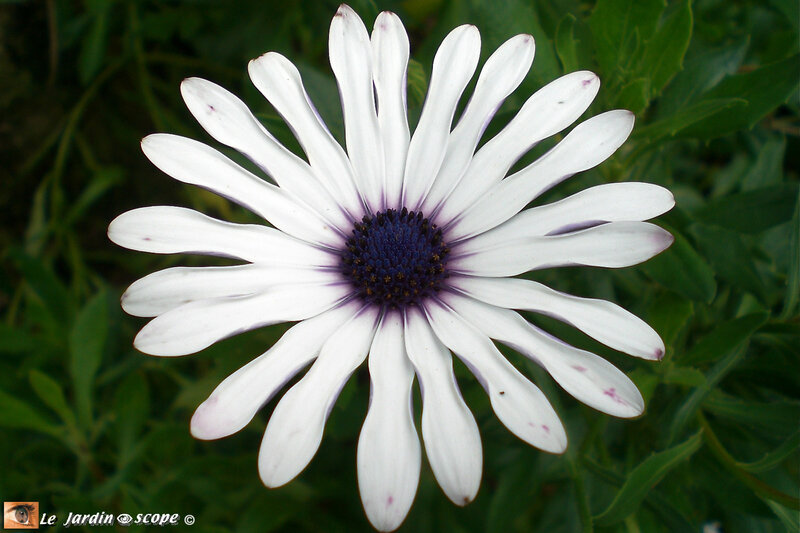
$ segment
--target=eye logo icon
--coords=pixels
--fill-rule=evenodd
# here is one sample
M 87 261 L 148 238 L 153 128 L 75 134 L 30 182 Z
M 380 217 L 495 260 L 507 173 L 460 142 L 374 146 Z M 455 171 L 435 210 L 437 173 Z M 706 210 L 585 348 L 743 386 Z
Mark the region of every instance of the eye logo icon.
M 39 525 L 39 502 L 3 502 L 3 525 L 4 529 L 38 529 Z
M 127 526 L 131 523 L 133 519 L 131 515 L 123 513 L 117 516 L 117 523 L 123 526 Z

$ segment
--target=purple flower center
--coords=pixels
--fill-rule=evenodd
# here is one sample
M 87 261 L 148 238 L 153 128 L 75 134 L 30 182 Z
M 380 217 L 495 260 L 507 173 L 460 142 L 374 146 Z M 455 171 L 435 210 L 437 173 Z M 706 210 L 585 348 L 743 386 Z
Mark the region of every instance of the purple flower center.
M 341 271 L 352 284 L 358 296 L 367 302 L 385 307 L 401 309 L 416 304 L 440 290 L 444 280 L 449 276 L 446 266 L 449 250 L 442 240 L 442 232 L 419 213 L 402 208 L 402 212 L 392 209 L 363 217 L 361 222 L 356 223 L 342 253 Z

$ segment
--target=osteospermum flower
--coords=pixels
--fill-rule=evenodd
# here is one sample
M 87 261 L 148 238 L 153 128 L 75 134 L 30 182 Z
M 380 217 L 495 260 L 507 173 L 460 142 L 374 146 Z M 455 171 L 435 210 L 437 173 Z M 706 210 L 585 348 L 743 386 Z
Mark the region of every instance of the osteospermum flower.
M 475 26 L 459 26 L 444 39 L 434 58 L 427 97 L 413 137 L 409 133 L 405 101 L 409 40 L 397 15 L 385 12 L 378 17 L 371 36 L 355 12 L 342 5 L 330 25 L 330 62 L 340 89 L 346 132 L 346 150 L 334 140 L 309 99 L 297 69 L 283 56 L 270 52 L 249 63 L 250 78 L 293 130 L 308 160 L 296 156 L 275 140 L 236 96 L 207 80 L 186 79 L 180 89 L 190 111 L 212 137 L 250 158 L 274 183 L 256 176 L 205 144 L 176 135 L 156 134 L 143 139 L 143 152 L 157 167 L 178 180 L 212 190 L 260 215 L 273 226 L 228 223 L 179 207 L 147 207 L 124 213 L 110 224 L 109 238 L 123 247 L 154 253 L 194 253 L 232 257 L 245 262 L 236 266 L 167 268 L 135 282 L 123 296 L 122 307 L 131 315 L 154 318 L 136 335 L 135 346 L 145 353 L 162 356 L 189 355 L 237 333 L 280 322 L 297 322 L 273 347 L 222 382 L 191 418 L 191 433 L 199 439 L 219 439 L 240 430 L 298 372 L 313 361 L 307 373 L 282 396 L 268 422 L 257 463 L 262 481 L 271 488 L 288 483 L 307 466 L 320 444 L 326 419 L 345 381 L 367 359 L 371 385 L 370 403 L 357 449 L 358 483 L 366 514 L 376 529 L 391 530 L 402 524 L 416 494 L 422 456 L 410 406 L 415 375 L 422 393 L 422 435 L 431 469 L 447 497 L 460 506 L 474 499 L 481 479 L 482 452 L 478 426 L 462 398 L 454 377 L 451 352 L 461 359 L 485 388 L 497 417 L 520 439 L 547 452 L 562 453 L 568 443 L 564 428 L 543 393 L 500 354 L 491 338 L 509 346 L 541 365 L 570 395 L 599 410 L 618 417 L 638 416 L 645 406 L 636 386 L 603 358 L 559 341 L 525 320 L 515 309 L 543 313 L 569 323 L 612 348 L 646 359 L 661 359 L 665 348 L 657 333 L 637 317 L 611 302 L 568 295 L 516 276 L 532 270 L 569 265 L 624 267 L 644 261 L 670 246 L 672 235 L 645 221 L 670 209 L 675 201 L 666 189 L 646 183 L 618 183 L 596 186 L 554 203 L 524 209 L 539 195 L 574 174 L 596 166 L 614 153 L 632 131 L 634 116 L 626 110 L 609 111 L 580 123 L 546 154 L 511 176 L 510 168 L 538 142 L 565 129 L 585 111 L 599 90 L 599 78 L 586 70 L 565 75 L 534 93 L 501 132 L 476 150 L 484 130 L 503 101 L 520 84 L 534 60 L 534 39 L 528 35 L 513 36 L 485 62 L 466 108 L 454 124 L 457 103 L 479 64 L 480 36 Z

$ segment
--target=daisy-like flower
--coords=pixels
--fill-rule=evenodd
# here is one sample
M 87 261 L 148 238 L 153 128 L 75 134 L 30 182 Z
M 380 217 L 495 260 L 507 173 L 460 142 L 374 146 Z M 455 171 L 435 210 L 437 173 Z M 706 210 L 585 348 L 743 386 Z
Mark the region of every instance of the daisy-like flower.
M 295 66 L 280 54 L 270 52 L 249 63 L 250 79 L 288 123 L 307 156 L 301 159 L 281 145 L 236 96 L 207 80 L 185 79 L 180 90 L 191 113 L 214 139 L 244 154 L 273 181 L 265 181 L 205 144 L 176 135 L 156 134 L 143 139 L 143 153 L 159 168 L 177 180 L 212 190 L 263 217 L 272 226 L 227 223 L 181 207 L 145 207 L 122 214 L 110 224 L 109 239 L 124 247 L 145 252 L 220 255 L 243 260 L 240 266 L 166 268 L 138 280 L 123 294 L 122 307 L 133 316 L 154 317 L 137 335 L 134 346 L 149 355 L 178 356 L 197 352 L 228 336 L 279 322 L 297 322 L 273 347 L 222 382 L 192 416 L 191 432 L 198 439 L 218 439 L 240 431 L 285 384 L 311 362 L 310 370 L 280 398 L 268 423 L 258 458 L 259 476 L 269 488 L 287 484 L 308 465 L 320 445 L 327 418 L 341 388 L 366 359 L 372 390 L 357 450 L 358 485 L 367 517 L 378 530 L 393 530 L 401 524 L 415 498 L 422 456 L 411 407 L 415 375 L 422 393 L 422 436 L 431 470 L 448 498 L 460 506 L 474 499 L 483 469 L 479 428 L 461 396 L 453 372 L 452 353 L 461 359 L 484 387 L 498 419 L 520 439 L 547 452 L 562 453 L 568 444 L 565 430 L 544 394 L 498 351 L 493 339 L 534 360 L 576 399 L 613 416 L 632 417 L 643 413 L 643 399 L 634 384 L 619 370 L 596 355 L 561 342 L 525 320 L 516 310 L 534 311 L 563 320 L 610 347 L 643 359 L 658 360 L 665 354 L 662 340 L 645 322 L 615 304 L 561 293 L 516 275 L 538 269 L 571 265 L 623 268 L 647 260 L 672 244 L 670 233 L 644 221 L 668 211 L 675 203 L 667 189 L 646 183 L 615 183 L 593 187 L 557 202 L 525 209 L 539 195 L 572 175 L 598 165 L 616 151 L 632 131 L 634 116 L 624 109 L 605 112 L 576 125 L 554 148 L 523 169 L 508 176 L 510 168 L 538 142 L 565 129 L 585 111 L 599 90 L 599 78 L 586 70 L 565 75 L 535 92 L 500 133 L 476 149 L 494 113 L 523 80 L 534 58 L 534 39 L 520 34 L 500 46 L 484 63 L 467 107 L 454 123 L 457 103 L 479 64 L 480 36 L 474 25 L 459 26 L 444 39 L 434 59 L 428 92 L 415 134 L 410 135 L 406 112 L 406 74 L 410 43 L 399 17 L 386 11 L 377 18 L 371 36 L 352 8 L 341 6 L 332 21 L 329 39 L 330 62 L 340 90 L 346 133 L 346 150 L 335 141 L 313 106 Z

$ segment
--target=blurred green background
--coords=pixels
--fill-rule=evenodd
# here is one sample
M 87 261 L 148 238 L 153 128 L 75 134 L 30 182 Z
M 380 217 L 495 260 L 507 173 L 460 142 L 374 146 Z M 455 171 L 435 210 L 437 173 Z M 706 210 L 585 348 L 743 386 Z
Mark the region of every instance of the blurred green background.
M 604 85 L 587 116 L 617 107 L 634 110 L 638 121 L 631 138 L 613 159 L 559 187 L 544 199 L 552 200 L 600 182 L 639 180 L 665 185 L 675 193 L 678 207 L 658 221 L 677 236 L 670 250 L 639 267 L 617 270 L 581 268 L 539 272 L 535 277 L 561 290 L 614 300 L 646 319 L 660 332 L 668 347 L 663 363 L 632 360 L 599 345 L 568 326 L 533 315 L 530 319 L 570 342 L 608 357 L 636 381 L 648 403 L 646 415 L 630 422 L 614 419 L 577 403 L 540 370 L 512 352 L 508 356 L 546 392 L 567 426 L 571 446 L 563 457 L 540 452 L 515 439 L 495 420 L 483 391 L 460 363 L 456 364 L 461 388 L 481 427 L 485 454 L 484 477 L 477 500 L 462 510 L 445 499 L 425 464 L 416 500 L 403 532 L 531 532 L 616 531 L 629 533 L 723 531 L 727 532 L 798 531 L 800 386 L 798 298 L 800 264 L 798 3 L 794 0 L 600 0 L 596 3 L 573 0 L 421 0 L 387 1 L 357 0 L 352 4 L 370 28 L 379 10 L 396 10 L 408 28 L 414 60 L 409 72 L 409 106 L 413 124 L 423 101 L 433 53 L 447 31 L 461 22 L 478 25 L 483 37 L 483 58 L 514 33 L 532 33 L 538 45 L 533 70 L 489 128 L 495 133 L 532 91 L 565 72 L 584 68 L 599 73 Z M 179 98 L 179 81 L 188 76 L 206 77 L 241 95 L 274 134 L 299 151 L 288 129 L 246 78 L 246 61 L 272 49 L 296 61 L 322 115 L 341 140 L 342 122 L 336 89 L 327 61 L 327 30 L 337 2 L 286 0 L 129 0 L 0 0 L 0 428 L 0 494 L 3 500 L 39 500 L 44 512 L 167 512 L 195 515 L 194 531 L 371 531 L 360 506 L 355 475 L 355 446 L 370 387 L 364 368 L 350 381 L 336 404 L 317 458 L 297 480 L 277 491 L 263 488 L 256 470 L 257 448 L 274 399 L 244 431 L 217 442 L 192 440 L 187 426 L 193 410 L 225 376 L 269 347 L 286 327 L 267 328 L 235 337 L 191 357 L 159 359 L 136 352 L 130 342 L 143 321 L 123 315 L 117 302 L 124 287 L 145 274 L 174 264 L 209 264 L 196 258 L 152 256 L 116 248 L 105 238 L 108 221 L 129 208 L 158 204 L 191 206 L 216 217 L 248 222 L 254 216 L 208 193 L 175 182 L 152 167 L 139 151 L 139 139 L 155 131 L 178 133 L 213 143 L 192 119 Z M 553 143 L 538 147 L 522 164 Z

